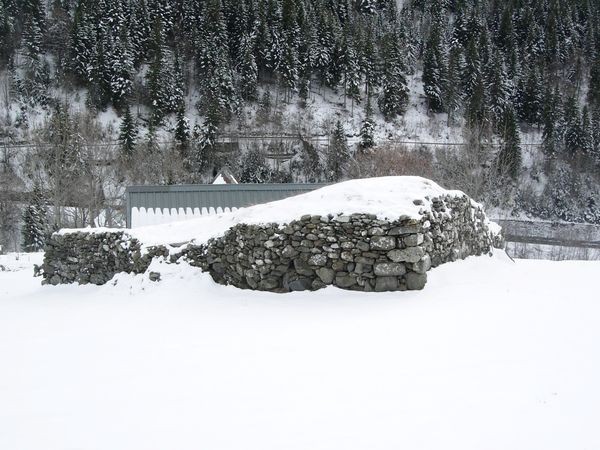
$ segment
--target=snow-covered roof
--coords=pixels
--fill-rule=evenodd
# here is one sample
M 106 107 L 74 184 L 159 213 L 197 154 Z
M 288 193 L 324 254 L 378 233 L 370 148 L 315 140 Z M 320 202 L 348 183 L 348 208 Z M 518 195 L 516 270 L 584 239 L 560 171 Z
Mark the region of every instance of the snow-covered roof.
M 217 184 L 215 185 L 224 184 L 238 184 L 237 180 L 228 168 L 224 167 L 215 178 L 212 184 Z

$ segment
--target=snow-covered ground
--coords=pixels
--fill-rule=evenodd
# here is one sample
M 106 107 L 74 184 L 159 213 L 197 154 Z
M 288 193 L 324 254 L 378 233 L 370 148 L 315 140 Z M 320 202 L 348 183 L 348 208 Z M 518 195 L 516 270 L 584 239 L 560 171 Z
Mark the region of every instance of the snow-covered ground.
M 101 287 L 80 286 L 41 287 L 30 268 L 41 256 L 5 257 L 0 263 L 14 270 L 0 272 L 0 450 L 38 450 L 287 449 L 371 449 L 549 450 L 600 449 L 598 422 L 600 415 L 600 300 L 597 287 L 600 262 L 511 261 L 500 253 L 493 257 L 474 258 L 433 269 L 424 291 L 377 294 L 356 293 L 329 288 L 315 293 L 273 294 L 243 291 L 214 284 L 210 277 L 183 265 L 162 267 L 163 282 L 151 283 L 146 276 L 119 275 L 113 284 Z

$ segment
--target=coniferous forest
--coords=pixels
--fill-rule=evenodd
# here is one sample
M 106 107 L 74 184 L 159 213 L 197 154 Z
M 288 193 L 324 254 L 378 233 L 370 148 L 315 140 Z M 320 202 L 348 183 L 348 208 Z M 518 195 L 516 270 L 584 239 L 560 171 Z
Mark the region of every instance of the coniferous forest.
M 39 249 L 40 236 L 58 226 L 119 224 L 124 186 L 129 184 L 208 182 L 225 166 L 242 182 L 335 181 L 355 177 L 407 174 L 427 176 L 451 188 L 459 188 L 503 214 L 547 219 L 600 223 L 600 2 L 587 0 L 289 0 L 0 0 L 0 241 L 0 245 Z M 280 141 L 255 139 L 240 145 L 231 136 L 281 136 Z M 422 128 L 406 131 L 417 116 Z

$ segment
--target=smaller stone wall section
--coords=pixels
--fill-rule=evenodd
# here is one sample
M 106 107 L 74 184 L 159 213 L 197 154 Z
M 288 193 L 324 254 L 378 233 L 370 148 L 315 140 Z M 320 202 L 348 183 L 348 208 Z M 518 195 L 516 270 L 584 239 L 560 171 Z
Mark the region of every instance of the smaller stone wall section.
M 76 283 L 102 285 L 106 283 L 116 274 L 121 272 L 134 273 L 144 273 L 154 256 L 168 256 L 168 251 L 163 247 L 157 247 L 142 256 L 140 242 L 123 231 L 87 232 L 62 233 L 54 233 L 46 244 L 44 260 L 42 267 L 43 283 L 52 285 Z

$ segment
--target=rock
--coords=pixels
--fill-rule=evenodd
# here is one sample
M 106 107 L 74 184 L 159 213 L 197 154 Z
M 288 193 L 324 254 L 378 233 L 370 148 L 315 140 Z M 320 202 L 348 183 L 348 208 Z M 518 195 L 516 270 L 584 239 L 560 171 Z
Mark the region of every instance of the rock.
M 220 275 L 224 273 L 225 273 L 225 267 L 223 263 L 217 262 L 212 265 L 212 270 L 216 273 Z
M 350 216 L 345 215 L 341 215 L 337 217 L 334 219 L 338 222 L 343 223 L 349 223 L 351 218 L 350 217 Z
M 100 274 L 92 274 L 90 277 L 89 281 L 91 284 L 100 285 L 104 284 L 107 280 L 105 280 L 103 276 Z
M 318 269 L 317 268 L 316 273 L 318 277 L 324 284 L 328 285 L 332 284 L 333 280 L 334 280 L 335 274 L 334 270 L 327 268 L 323 267 L 323 268 Z
M 291 259 L 295 257 L 300 253 L 294 249 L 295 248 L 290 245 L 287 245 L 283 250 L 281 254 L 283 257 Z
M 316 266 L 325 266 L 327 262 L 327 256 L 323 254 L 319 253 L 314 255 L 309 258 L 308 263 L 309 265 Z
M 377 277 L 375 281 L 375 292 L 380 292 L 393 291 L 397 290 L 399 285 L 398 278 L 389 276 L 382 277 Z
M 417 223 L 413 223 L 415 224 L 410 224 L 402 226 L 392 228 L 388 233 L 388 234 L 393 236 L 398 235 L 411 234 L 415 234 L 421 232 L 421 225 Z
M 354 258 L 351 252 L 346 251 L 342 251 L 340 257 L 343 261 L 350 262 L 354 261 Z
M 312 290 L 312 286 L 313 282 L 311 279 L 307 278 L 300 278 L 295 280 L 288 283 L 287 288 L 291 291 L 301 291 Z
M 405 277 L 406 282 L 406 286 L 408 290 L 422 290 L 425 285 L 427 280 L 427 276 L 425 273 L 421 274 L 413 272 L 408 272 Z
M 357 284 L 357 280 L 355 276 L 353 275 L 340 275 L 336 276 L 335 281 L 336 286 L 343 288 L 347 288 L 353 286 Z
M 149 276 L 150 281 L 155 282 L 157 282 L 161 280 L 161 274 L 158 272 L 151 272 L 150 271 Z
M 367 252 L 370 250 L 370 246 L 369 243 L 362 241 L 358 241 L 356 244 L 356 248 L 363 252 Z
M 412 270 L 415 272 L 423 274 L 427 272 L 431 267 L 431 260 L 430 256 L 427 254 L 425 255 L 424 255 L 422 259 L 412 265 Z
M 312 290 L 317 290 L 327 287 L 325 286 L 328 286 L 318 279 L 316 279 L 312 282 L 311 289 Z
M 394 237 L 386 236 L 375 236 L 371 238 L 370 247 L 371 251 L 378 250 L 382 251 L 391 250 L 396 247 L 396 240 Z
M 371 229 L 370 227 L 368 234 L 371 236 L 381 236 L 385 234 L 384 230 L 380 227 L 372 227 Z
M 262 290 L 268 291 L 273 290 L 279 287 L 279 282 L 276 278 L 268 278 L 262 279 L 258 284 L 259 289 Z
M 409 235 L 403 238 L 403 243 L 408 247 L 414 247 L 422 244 L 424 239 L 424 238 L 423 234 L 419 233 L 415 234 Z
M 375 263 L 375 259 L 371 258 L 363 257 L 365 256 L 355 257 L 355 262 L 358 263 L 366 265 L 371 265 L 371 266 Z
M 393 250 L 387 253 L 387 257 L 392 261 L 397 262 L 409 262 L 414 263 L 419 261 L 425 254 L 424 250 L 420 247 L 407 247 L 409 248 L 398 250 Z
M 354 273 L 361 274 L 368 272 L 372 269 L 372 266 L 363 264 L 361 263 L 356 263 L 354 266 L 353 270 L 352 270 Z
M 403 264 L 394 262 L 392 263 L 379 263 L 375 264 L 374 268 L 374 272 L 376 276 L 380 277 L 401 276 L 406 273 L 406 268 Z
M 302 260 L 297 258 L 298 259 L 294 259 L 294 267 L 297 273 L 300 275 L 309 277 L 314 275 L 314 271 L 307 263 Z
M 345 269 L 346 263 L 343 261 L 341 261 L 337 260 L 332 263 L 332 269 L 335 271 L 341 271 Z
M 245 278 L 246 282 L 251 289 L 257 289 L 258 287 L 258 283 L 256 279 L 250 276 L 249 277 L 247 274 Z

